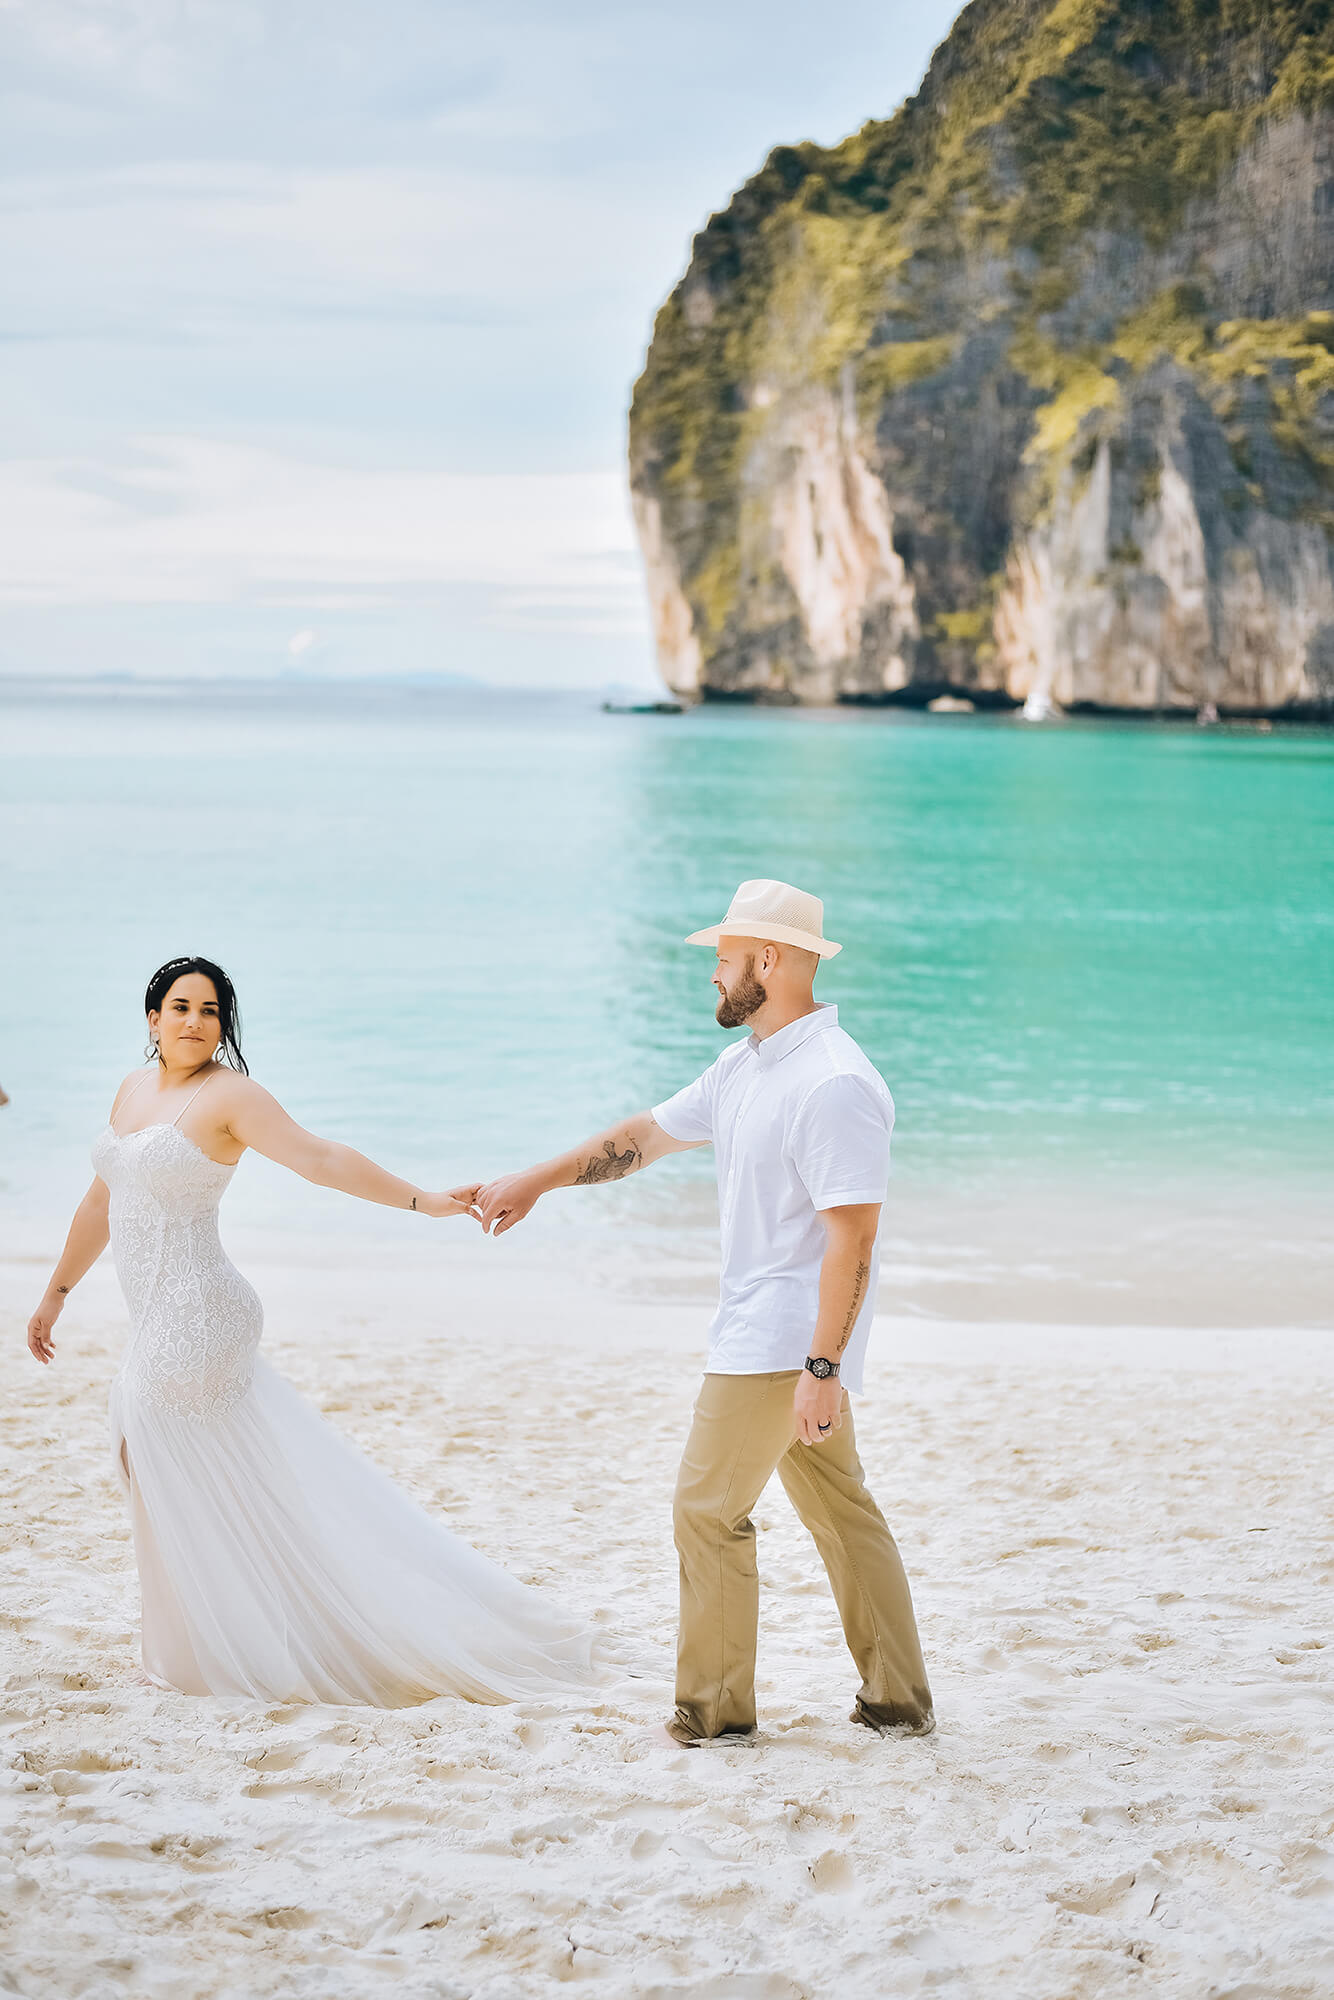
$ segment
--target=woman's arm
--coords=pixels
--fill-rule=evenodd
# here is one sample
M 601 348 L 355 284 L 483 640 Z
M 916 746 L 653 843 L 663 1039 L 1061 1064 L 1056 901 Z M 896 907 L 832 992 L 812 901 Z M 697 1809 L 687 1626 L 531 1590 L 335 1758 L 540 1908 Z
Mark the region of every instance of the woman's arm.
M 266 1090 L 249 1079 L 228 1078 L 228 1101 L 220 1107 L 225 1129 L 240 1146 L 250 1148 L 317 1185 L 329 1187 L 370 1202 L 438 1217 L 469 1213 L 469 1203 L 453 1195 L 429 1192 L 392 1174 L 349 1146 L 317 1137 L 298 1125 Z
M 68 1294 L 93 1265 L 107 1244 L 109 1237 L 108 1207 L 110 1190 L 100 1178 L 95 1178 L 74 1215 L 63 1250 L 41 1303 L 28 1324 L 27 1335 L 30 1352 L 44 1365 L 52 1361 L 54 1352 L 53 1329 Z

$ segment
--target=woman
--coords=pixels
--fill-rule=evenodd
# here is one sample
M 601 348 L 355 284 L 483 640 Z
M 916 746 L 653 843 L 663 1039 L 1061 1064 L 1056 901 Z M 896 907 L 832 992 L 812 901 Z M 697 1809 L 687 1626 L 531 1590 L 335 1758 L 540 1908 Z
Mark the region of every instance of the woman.
M 397 1706 L 449 1692 L 483 1702 L 528 1697 L 587 1679 L 590 1643 L 537 1596 L 438 1525 L 343 1440 L 256 1353 L 263 1321 L 259 1299 L 221 1251 L 216 1209 L 247 1147 L 313 1181 L 376 1203 L 439 1217 L 468 1213 L 468 1199 L 417 1189 L 351 1149 L 304 1132 L 250 1076 L 241 1053 L 234 987 L 218 965 L 194 956 L 169 962 L 151 980 L 145 999 L 152 1067 L 124 1079 L 92 1154 L 96 1173 L 28 1333 L 30 1351 L 44 1365 L 53 1359 L 53 1329 L 68 1293 L 111 1242 L 133 1329 L 110 1399 L 116 1466 L 130 1504 L 143 1605 L 143 1659 L 150 1678 L 186 1693 Z

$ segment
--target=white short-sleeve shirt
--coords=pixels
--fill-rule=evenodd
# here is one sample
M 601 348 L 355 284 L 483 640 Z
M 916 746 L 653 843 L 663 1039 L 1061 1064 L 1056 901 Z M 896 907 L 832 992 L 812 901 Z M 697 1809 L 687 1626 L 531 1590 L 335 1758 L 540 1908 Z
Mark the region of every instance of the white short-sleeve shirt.
M 838 1026 L 836 1007 L 824 1005 L 767 1038 L 733 1042 L 697 1080 L 652 1110 L 653 1119 L 673 1138 L 714 1144 L 721 1224 L 721 1300 L 710 1330 L 707 1370 L 727 1375 L 800 1369 L 810 1349 L 818 1312 L 819 1271 L 827 1243 L 818 1210 L 885 1201 L 894 1110 L 889 1088 L 855 1041 Z M 843 1355 L 840 1378 L 850 1390 L 860 1391 L 880 1260 L 876 1242 L 866 1300 Z

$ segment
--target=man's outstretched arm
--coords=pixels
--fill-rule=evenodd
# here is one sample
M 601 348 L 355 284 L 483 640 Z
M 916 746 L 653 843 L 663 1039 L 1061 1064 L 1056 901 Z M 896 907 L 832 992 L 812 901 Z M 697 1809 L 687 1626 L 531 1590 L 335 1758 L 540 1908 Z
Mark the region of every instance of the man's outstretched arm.
M 595 1185 L 624 1178 L 668 1154 L 690 1149 L 702 1142 L 674 1140 L 647 1110 L 620 1121 L 553 1160 L 498 1179 L 477 1189 L 456 1191 L 460 1196 L 467 1194 L 487 1233 L 500 1234 L 522 1220 L 541 1195 L 560 1187 Z

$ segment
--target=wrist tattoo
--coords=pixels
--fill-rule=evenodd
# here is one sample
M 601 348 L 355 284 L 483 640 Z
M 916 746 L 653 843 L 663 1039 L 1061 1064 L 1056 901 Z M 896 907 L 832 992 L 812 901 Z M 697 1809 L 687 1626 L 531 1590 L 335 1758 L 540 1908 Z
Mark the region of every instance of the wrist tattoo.
M 417 1211 L 417 1196 L 414 1194 L 411 1199 L 410 1207 L 413 1212 Z
M 574 1185 L 592 1185 L 620 1179 L 632 1172 L 642 1163 L 642 1152 L 630 1134 L 625 1134 L 626 1151 L 617 1152 L 615 1139 L 604 1140 L 601 1153 L 591 1157 L 577 1174 Z
M 71 1288 L 66 1285 L 58 1285 L 54 1288 L 58 1296 L 67 1296 Z

